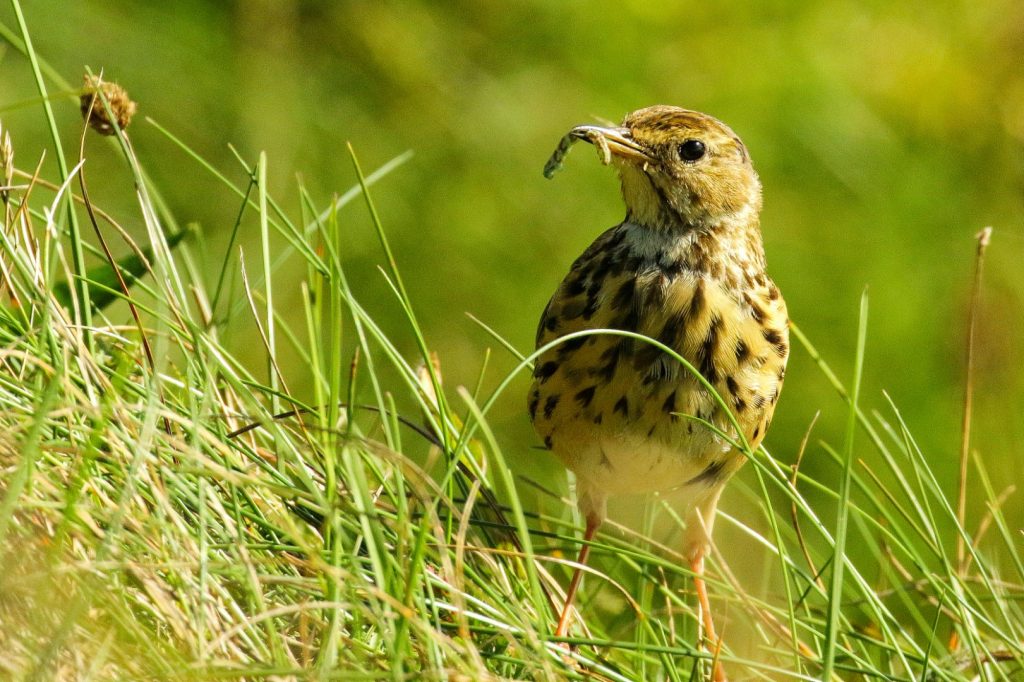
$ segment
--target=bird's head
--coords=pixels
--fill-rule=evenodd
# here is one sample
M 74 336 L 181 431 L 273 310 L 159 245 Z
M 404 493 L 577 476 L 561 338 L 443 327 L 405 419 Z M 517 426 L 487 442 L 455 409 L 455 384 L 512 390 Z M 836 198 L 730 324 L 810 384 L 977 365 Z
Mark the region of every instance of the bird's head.
M 727 126 L 711 116 L 672 106 L 659 105 L 638 110 L 626 115 L 620 127 L 579 126 L 570 131 L 570 136 L 588 141 L 606 151 L 606 158 L 619 169 L 628 219 L 635 223 L 654 228 L 707 229 L 734 216 L 742 221 L 755 224 L 761 205 L 761 187 L 745 147 L 736 134 Z

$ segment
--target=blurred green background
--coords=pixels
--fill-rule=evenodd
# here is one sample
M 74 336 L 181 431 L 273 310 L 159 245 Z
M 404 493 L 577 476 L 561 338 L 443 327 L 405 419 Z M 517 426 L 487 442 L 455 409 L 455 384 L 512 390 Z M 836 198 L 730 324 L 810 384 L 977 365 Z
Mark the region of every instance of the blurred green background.
M 771 273 L 784 292 L 792 317 L 846 380 L 852 370 L 858 297 L 869 286 L 871 310 L 863 402 L 885 410 L 882 390 L 889 392 L 952 493 L 959 447 L 966 328 L 976 231 L 994 225 L 980 320 L 974 444 L 989 465 L 998 488 L 1022 480 L 1024 332 L 1024 3 L 1014 0 L 971 2 L 619 2 L 299 2 L 284 0 L 141 2 L 34 0 L 23 5 L 39 53 L 75 87 L 86 65 L 123 84 L 140 106 L 131 134 L 139 156 L 180 221 L 200 224 L 204 237 L 197 253 L 213 283 L 240 203 L 143 119 L 151 116 L 244 186 L 244 174 L 226 145 L 233 143 L 250 162 L 267 150 L 272 192 L 298 220 L 297 175 L 323 206 L 355 181 L 344 143 L 351 140 L 367 172 L 409 149 L 416 155 L 374 189 L 374 196 L 429 341 L 440 353 L 447 385 L 474 384 L 490 340 L 464 313 L 479 317 L 524 351 L 531 350 L 536 321 L 552 290 L 583 247 L 623 216 L 616 180 L 587 150 L 578 150 L 551 182 L 540 176 L 544 162 L 567 127 L 661 102 L 709 112 L 730 124 L 746 141 L 765 187 L 763 225 Z M 814 435 L 838 444 L 845 409 L 804 350 L 796 346 L 768 448 L 790 462 L 814 414 L 823 411 Z M 377 267 L 383 259 L 363 206 L 359 202 L 344 210 L 345 256 L 354 290 L 411 357 L 416 351 Z M 26 60 L 7 45 L 0 70 L 1 120 L 13 135 L 19 167 L 30 169 L 49 144 L 37 103 L 17 105 L 36 96 Z M 552 487 L 560 468 L 538 451 L 524 411 L 525 375 L 491 415 L 508 457 Z M 93 141 L 87 166 L 92 198 L 137 232 L 141 225 L 119 153 Z M 283 274 L 274 297 L 282 310 L 301 311 L 298 285 L 305 270 Z M 255 369 L 264 366 L 259 346 L 243 326 L 227 340 Z M 57 98 L 58 125 L 70 141 L 82 129 L 75 100 Z M 252 214 L 243 225 L 242 243 L 255 268 L 258 235 Z M 497 347 L 488 386 L 513 365 L 507 353 Z M 292 388 L 309 398 L 302 367 L 291 366 Z M 824 466 L 813 438 L 805 467 Z M 4 6 L 0 21 L 15 28 L 14 12 Z

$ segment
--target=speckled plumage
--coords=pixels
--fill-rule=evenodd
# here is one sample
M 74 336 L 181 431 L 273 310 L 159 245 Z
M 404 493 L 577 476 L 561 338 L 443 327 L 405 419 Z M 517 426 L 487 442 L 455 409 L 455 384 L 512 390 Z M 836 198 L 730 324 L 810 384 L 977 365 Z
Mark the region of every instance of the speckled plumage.
M 728 404 L 752 447 L 763 439 L 781 390 L 788 353 L 787 311 L 781 294 L 767 275 L 759 226 L 760 184 L 742 142 L 728 127 L 707 115 L 660 105 L 629 114 L 620 128 L 605 129 L 582 125 L 569 134 L 592 142 L 596 131 L 605 136 L 620 177 L 627 210 L 625 221 L 601 234 L 573 265 L 543 312 L 537 334 L 538 348 L 575 331 L 608 328 L 640 333 L 672 348 L 701 372 Z M 568 339 L 539 356 L 528 401 L 531 418 L 545 445 L 577 474 L 579 505 L 589 524 L 603 520 L 607 495 L 684 488 L 691 508 L 686 539 L 688 553 L 702 555 L 708 545 L 715 506 L 723 484 L 743 462 L 742 456 L 709 428 L 680 414 L 703 418 L 735 438 L 728 416 L 696 378 L 668 354 L 640 340 L 604 334 Z M 682 158 L 695 152 L 694 139 L 703 146 L 704 154 L 696 160 Z
M 669 255 L 679 237 L 669 232 L 643 236 L 644 228 L 625 222 L 605 233 L 579 258 L 546 309 L 538 330 L 538 347 L 574 331 L 605 328 L 641 333 L 673 349 L 700 371 L 732 408 L 748 439 L 755 446 L 762 437 L 781 388 L 787 350 L 785 307 L 776 287 L 762 276 L 737 288 L 685 264 L 685 260 Z M 740 461 L 731 447 L 704 425 L 675 416 L 680 413 L 706 419 L 729 434 L 733 428 L 716 401 L 686 368 L 656 347 L 642 341 L 610 335 L 595 335 L 566 341 L 539 357 L 530 402 L 531 417 L 546 445 L 577 473 L 583 488 L 596 487 L 609 494 L 672 489 L 690 483 L 704 489 L 721 483 Z M 648 254 L 640 243 L 643 239 L 664 241 L 664 248 Z M 702 476 L 710 468 L 718 474 Z

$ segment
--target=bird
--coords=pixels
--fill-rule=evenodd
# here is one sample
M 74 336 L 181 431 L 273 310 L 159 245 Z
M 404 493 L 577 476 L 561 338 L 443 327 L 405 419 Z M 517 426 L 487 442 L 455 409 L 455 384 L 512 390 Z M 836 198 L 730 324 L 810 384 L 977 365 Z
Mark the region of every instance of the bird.
M 739 443 L 756 450 L 768 429 L 783 385 L 789 349 L 787 308 L 779 289 L 768 276 L 760 226 L 762 187 L 745 145 L 732 129 L 712 116 L 674 106 L 656 105 L 628 113 L 620 126 L 579 125 L 570 130 L 544 170 L 548 178 L 559 167 L 570 145 L 578 139 L 596 145 L 604 162 L 617 170 L 626 211 L 624 221 L 602 233 L 573 263 L 541 315 L 536 337 L 538 352 L 528 396 L 528 414 L 544 445 L 575 475 L 577 505 L 585 525 L 583 541 L 554 636 L 565 638 L 591 542 L 606 516 L 609 495 L 678 491 L 685 505 L 684 553 L 693 576 L 705 641 L 719 647 L 704 579 L 704 560 L 709 551 L 717 503 L 727 480 L 746 462 Z M 688 366 L 646 339 L 652 339 L 682 357 Z M 725 680 L 724 672 L 715 665 L 714 679 Z

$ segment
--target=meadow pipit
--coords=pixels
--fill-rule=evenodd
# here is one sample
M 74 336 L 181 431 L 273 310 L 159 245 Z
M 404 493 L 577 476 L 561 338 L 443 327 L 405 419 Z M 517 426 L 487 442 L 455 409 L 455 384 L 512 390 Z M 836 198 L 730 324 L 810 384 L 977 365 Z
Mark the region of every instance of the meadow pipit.
M 781 293 L 767 275 L 759 223 L 761 187 L 744 144 L 729 127 L 707 115 L 671 106 L 653 106 L 628 114 L 620 127 L 579 126 L 571 130 L 544 172 L 550 177 L 574 138 L 592 142 L 619 172 L 626 209 L 625 221 L 601 234 L 573 264 L 542 314 L 537 335 L 538 348 L 568 334 L 582 330 L 609 329 L 638 333 L 661 342 L 690 363 L 725 401 L 750 445 L 756 448 L 765 435 L 783 383 L 788 352 L 787 312 Z M 578 563 L 585 564 L 591 540 L 606 514 L 606 500 L 612 494 L 682 490 L 688 506 L 684 539 L 708 641 L 717 644 L 702 574 L 718 499 L 726 481 L 745 461 L 730 443 L 738 436 L 726 412 L 697 378 L 673 357 L 646 341 L 612 334 L 595 334 L 567 339 L 538 357 L 529 399 L 529 412 L 542 441 L 576 474 L 578 505 L 587 525 Z M 575 570 L 555 636 L 565 636 L 581 574 Z M 727 439 L 700 421 L 714 425 Z

